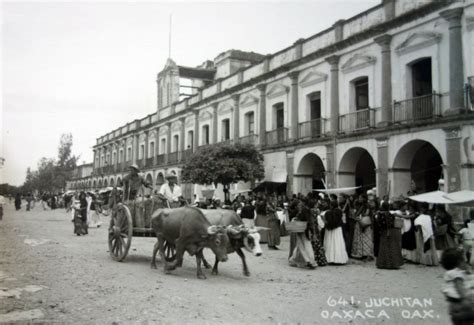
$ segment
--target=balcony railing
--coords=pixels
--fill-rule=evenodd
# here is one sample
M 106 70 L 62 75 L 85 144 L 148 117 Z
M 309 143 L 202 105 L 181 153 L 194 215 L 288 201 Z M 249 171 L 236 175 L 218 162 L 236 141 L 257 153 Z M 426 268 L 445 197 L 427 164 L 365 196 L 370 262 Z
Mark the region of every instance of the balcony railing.
M 277 128 L 277 129 L 266 132 L 266 145 L 270 146 L 279 144 L 287 142 L 288 138 L 288 128 Z
M 246 136 L 244 136 L 239 138 L 239 143 L 244 144 L 250 144 L 257 145 L 258 143 L 258 135 L 254 134 L 250 134 Z
M 165 154 L 161 154 L 156 156 L 157 160 L 157 162 L 156 160 L 157 165 L 163 165 L 165 161 Z
M 321 119 L 316 119 L 305 122 L 299 123 L 298 128 L 298 137 L 301 138 L 317 138 L 323 136 L 325 133 L 325 125 L 326 119 L 319 118 Z
M 168 154 L 168 162 L 169 164 L 173 164 L 178 162 L 178 151 L 174 151 L 176 152 L 172 152 Z
M 152 167 L 154 163 L 154 158 L 152 157 L 148 158 L 146 160 L 146 167 Z
M 441 95 L 434 93 L 409 99 L 398 101 L 394 101 L 393 106 L 393 123 L 408 123 L 417 121 L 422 120 L 430 119 L 441 116 Z
M 192 149 L 188 149 L 181 152 L 181 161 L 187 161 L 191 156 L 193 152 L 193 150 Z
M 371 108 L 366 108 L 368 109 L 363 109 L 341 115 L 339 118 L 339 132 L 353 132 L 361 130 L 375 127 L 375 109 Z

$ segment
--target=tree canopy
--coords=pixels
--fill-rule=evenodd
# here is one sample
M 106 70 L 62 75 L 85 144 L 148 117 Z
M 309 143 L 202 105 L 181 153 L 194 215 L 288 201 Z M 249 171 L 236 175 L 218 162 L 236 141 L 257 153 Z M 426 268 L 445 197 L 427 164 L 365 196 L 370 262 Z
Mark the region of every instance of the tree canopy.
M 222 184 L 224 187 L 224 192 L 228 191 L 229 185 L 241 181 L 245 182 L 259 180 L 264 177 L 263 155 L 256 149 L 254 145 L 246 144 L 228 144 L 222 143 L 213 145 L 202 147 L 191 156 L 184 166 L 182 172 L 183 181 L 201 184 Z
M 61 134 L 60 143 L 58 149 L 58 156 L 57 160 L 44 157 L 39 160 L 36 171 L 32 171 L 30 167 L 27 168 L 25 181 L 22 187 L 22 192 L 31 192 L 36 190 L 41 191 L 60 191 L 64 189 L 66 185 L 66 181 L 70 179 L 72 171 L 76 166 L 79 157 L 72 155 L 72 151 L 73 139 L 71 134 Z

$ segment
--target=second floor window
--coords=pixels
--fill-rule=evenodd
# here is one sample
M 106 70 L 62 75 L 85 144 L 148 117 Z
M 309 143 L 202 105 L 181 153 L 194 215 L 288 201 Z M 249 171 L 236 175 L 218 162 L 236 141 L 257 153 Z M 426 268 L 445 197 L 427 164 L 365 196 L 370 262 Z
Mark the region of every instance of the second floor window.
M 123 160 L 123 150 L 121 150 L 119 152 L 118 161 L 120 164 Z
M 369 92 L 368 85 L 369 87 L 368 78 L 366 77 L 362 77 L 355 81 L 354 83 L 355 105 L 356 110 L 367 109 L 369 106 Z
M 155 142 L 153 141 L 151 141 L 149 145 L 149 158 L 154 157 L 155 153 Z
M 166 150 L 166 139 L 162 138 L 164 139 L 161 139 L 160 148 L 160 154 L 165 154 Z
M 245 115 L 246 127 L 246 135 L 251 135 L 255 133 L 255 125 L 254 116 L 254 112 L 250 112 Z
M 202 145 L 208 145 L 209 143 L 209 125 L 204 125 L 202 129 Z
M 173 152 L 177 152 L 179 147 L 179 137 L 178 135 L 174 135 L 173 140 Z
M 282 103 L 278 103 L 273 106 L 274 108 L 275 116 L 276 120 L 276 124 L 275 124 L 277 129 L 285 127 L 284 126 L 284 104 Z
M 139 159 L 143 159 L 145 154 L 145 145 L 143 144 L 141 144 L 140 147 Z
M 130 161 L 132 157 L 132 149 L 133 148 L 129 147 L 127 149 L 127 161 Z
M 223 120 L 222 121 L 222 136 L 221 136 L 223 141 L 229 140 L 230 138 L 230 121 L 229 119 L 225 119 Z

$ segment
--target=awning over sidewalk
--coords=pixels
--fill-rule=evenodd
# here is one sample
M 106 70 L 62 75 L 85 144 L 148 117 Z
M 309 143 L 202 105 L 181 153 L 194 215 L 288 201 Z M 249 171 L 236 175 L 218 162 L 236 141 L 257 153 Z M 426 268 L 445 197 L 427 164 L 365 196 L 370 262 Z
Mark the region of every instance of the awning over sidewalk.
M 442 191 L 434 191 L 408 197 L 415 201 L 436 204 L 451 204 L 467 206 L 474 206 L 474 191 L 466 190 L 462 190 L 464 191 L 459 191 L 450 193 L 446 193 Z
M 359 186 L 357 187 L 348 187 L 342 188 L 324 189 L 313 189 L 313 191 L 324 192 L 322 193 L 331 194 L 350 193 L 354 192 L 357 189 L 361 187 Z

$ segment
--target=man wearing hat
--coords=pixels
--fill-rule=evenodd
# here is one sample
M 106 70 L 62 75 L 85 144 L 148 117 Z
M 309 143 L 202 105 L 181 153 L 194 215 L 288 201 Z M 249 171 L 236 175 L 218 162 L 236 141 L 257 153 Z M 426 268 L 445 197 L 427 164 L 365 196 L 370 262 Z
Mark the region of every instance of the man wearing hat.
M 177 183 L 177 175 L 170 173 L 168 173 L 165 178 L 167 179 L 168 183 L 163 184 L 160 189 L 158 196 L 162 199 L 168 201 L 171 208 L 176 208 L 180 206 L 183 200 L 181 187 Z
M 139 174 L 139 169 L 136 164 L 132 164 L 129 168 L 130 168 L 130 173 L 123 178 L 122 183 L 124 187 L 124 194 L 125 200 L 134 200 L 138 193 L 138 191 L 142 185 L 148 188 L 153 189 L 152 185 L 147 182 L 143 177 L 143 176 Z

